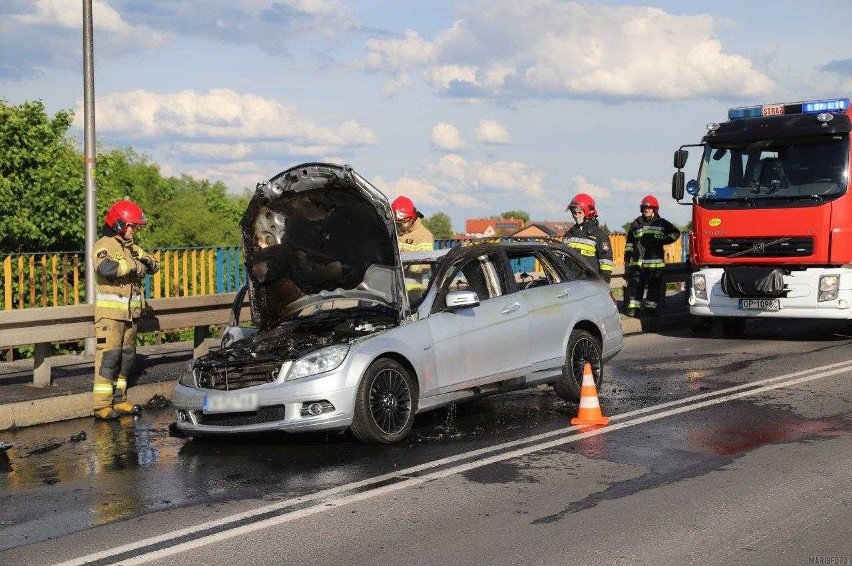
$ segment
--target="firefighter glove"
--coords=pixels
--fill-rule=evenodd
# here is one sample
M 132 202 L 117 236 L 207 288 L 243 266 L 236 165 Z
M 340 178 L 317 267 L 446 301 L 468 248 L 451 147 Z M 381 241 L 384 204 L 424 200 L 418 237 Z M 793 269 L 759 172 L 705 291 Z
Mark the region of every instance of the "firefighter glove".
M 156 272 L 159 268 L 159 263 L 151 256 L 147 255 L 139 258 L 140 262 L 144 264 L 147 270 L 147 272 L 152 273 Z

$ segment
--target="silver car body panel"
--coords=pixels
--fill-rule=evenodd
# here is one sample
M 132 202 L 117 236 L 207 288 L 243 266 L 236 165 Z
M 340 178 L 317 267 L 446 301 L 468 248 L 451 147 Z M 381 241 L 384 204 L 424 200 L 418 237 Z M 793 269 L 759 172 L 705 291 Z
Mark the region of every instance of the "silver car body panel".
M 379 358 L 391 357 L 409 368 L 419 387 L 417 410 L 421 412 L 467 398 L 552 382 L 562 375 L 569 338 L 574 328 L 583 328 L 601 337 L 603 361 L 613 358 L 623 347 L 620 319 L 606 283 L 588 272 L 572 280 L 519 290 L 508 265 L 504 244 L 487 243 L 399 258 L 394 262 L 393 285 L 396 289 L 403 263 L 429 263 L 433 277 L 415 312 L 408 312 L 391 325 L 377 325 L 377 330 L 352 338 L 331 340 L 332 344 L 349 344 L 348 353 L 338 367 L 315 375 L 287 380 L 287 373 L 296 358 L 269 361 L 276 350 L 261 340 L 275 334 L 275 328 L 258 332 L 232 330 L 230 345 L 196 363 L 207 368 L 230 359 L 227 352 L 247 352 L 255 343 L 265 363 L 282 364 L 269 382 L 226 391 L 200 388 L 197 381 L 186 375 L 175 388 L 173 402 L 178 416 L 177 427 L 190 435 L 223 434 L 277 430 L 292 432 L 345 429 L 352 424 L 359 384 L 368 367 Z M 474 261 L 480 262 L 483 280 L 478 292 L 479 304 L 448 310 L 443 303 L 451 282 L 450 270 Z M 571 256 L 574 252 L 559 244 L 516 244 L 526 250 L 542 249 L 534 246 L 559 246 L 559 254 Z M 305 408 L 317 404 L 334 408 L 313 416 Z M 375 207 L 382 219 L 388 210 L 381 201 Z M 362 290 L 352 289 L 342 294 L 355 299 Z M 301 351 L 294 347 L 290 356 L 307 355 L 303 345 Z M 578 257 L 576 269 L 586 269 Z M 255 417 L 268 410 L 271 417 Z M 308 325 L 315 313 L 303 319 Z M 336 294 L 325 290 L 317 296 Z M 382 200 L 370 191 L 370 199 Z M 246 411 L 237 409 L 245 401 Z

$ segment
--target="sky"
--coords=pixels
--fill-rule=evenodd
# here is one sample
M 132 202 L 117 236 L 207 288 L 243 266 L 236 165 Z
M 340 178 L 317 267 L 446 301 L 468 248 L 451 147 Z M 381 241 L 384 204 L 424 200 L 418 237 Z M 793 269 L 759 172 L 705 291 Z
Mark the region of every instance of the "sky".
M 391 198 L 404 193 L 425 214 L 448 213 L 456 231 L 464 231 L 464 220 L 524 209 L 534 220 L 565 221 L 571 196 L 584 191 L 596 199 L 601 220 L 614 230 L 638 215 L 640 198 L 651 193 L 661 201 L 661 215 L 682 226 L 690 219 L 690 208 L 671 200 L 672 153 L 682 144 L 699 143 L 708 123 L 725 121 L 728 107 L 852 95 L 852 43 L 848 39 L 852 3 L 847 0 L 693 1 L 421 0 L 94 0 L 96 135 L 102 147 L 134 147 L 160 165 L 163 175 L 186 175 L 222 181 L 238 194 L 296 164 L 312 161 L 347 162 Z M 12 105 L 40 98 L 50 113 L 66 108 L 77 112 L 71 135 L 83 142 L 82 0 L 1 0 L 0 5 L 0 97 Z M 686 167 L 687 178 L 695 175 L 698 159 L 694 153 Z

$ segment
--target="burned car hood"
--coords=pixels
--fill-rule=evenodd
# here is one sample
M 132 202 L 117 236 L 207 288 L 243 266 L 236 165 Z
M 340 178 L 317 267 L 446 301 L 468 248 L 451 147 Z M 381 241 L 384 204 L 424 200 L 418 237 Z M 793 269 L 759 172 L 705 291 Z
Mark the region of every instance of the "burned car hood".
M 274 328 L 289 319 L 327 310 L 344 310 L 373 305 L 389 306 L 397 315 L 397 323 L 403 318 L 408 307 L 394 223 L 389 202 L 383 194 L 350 167 L 321 163 L 308 163 L 291 168 L 258 185 L 241 222 L 245 263 L 251 284 L 251 308 L 253 321 L 262 331 Z
M 287 320 L 277 327 L 233 343 L 224 348 L 214 349 L 196 360 L 194 366 L 198 368 L 225 366 L 241 366 L 253 363 L 273 362 L 279 365 L 283 362 L 295 360 L 304 355 L 321 348 L 337 344 L 346 344 L 398 325 L 398 313 L 390 306 L 377 304 L 369 307 L 361 307 L 346 311 L 333 309 L 321 311 L 309 317 L 299 317 Z

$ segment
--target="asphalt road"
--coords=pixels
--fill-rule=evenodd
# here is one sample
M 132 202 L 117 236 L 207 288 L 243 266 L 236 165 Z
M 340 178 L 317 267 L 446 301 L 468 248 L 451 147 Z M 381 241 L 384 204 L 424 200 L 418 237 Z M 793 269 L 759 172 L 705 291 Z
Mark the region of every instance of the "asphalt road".
M 697 338 L 685 331 L 628 336 L 624 351 L 607 366 L 600 396 L 604 412 L 614 418 L 608 427 L 583 431 L 567 425 L 577 409 L 544 389 L 501 395 L 420 416 L 409 441 L 392 447 L 361 446 L 345 435 L 263 436 L 240 442 L 194 441 L 169 437 L 170 410 L 150 410 L 141 419 L 97 424 L 88 419 L 24 429 L 3 438 L 16 444 L 0 462 L 0 564 L 47 564 L 86 557 L 96 563 L 311 563 L 334 564 L 493 563 L 497 564 L 646 563 L 852 564 L 852 488 L 849 484 L 852 457 L 852 338 L 834 325 L 783 321 L 750 323 L 745 339 Z

